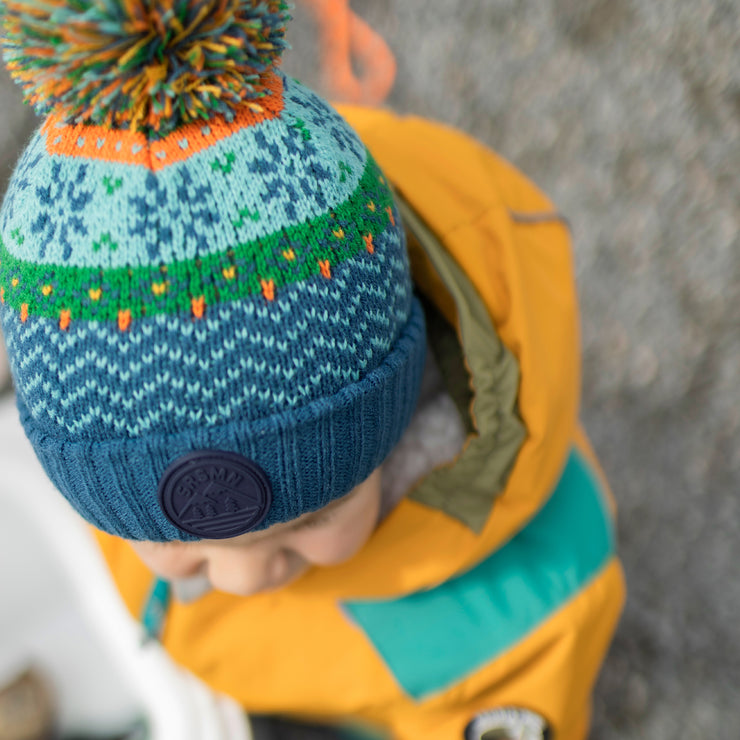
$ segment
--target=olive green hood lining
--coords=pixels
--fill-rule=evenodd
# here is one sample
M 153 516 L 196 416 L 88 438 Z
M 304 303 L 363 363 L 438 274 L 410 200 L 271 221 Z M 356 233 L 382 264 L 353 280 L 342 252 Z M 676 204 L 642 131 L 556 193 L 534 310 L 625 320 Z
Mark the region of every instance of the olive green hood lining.
M 499 338 L 484 303 L 469 280 L 436 236 L 399 194 L 397 201 L 409 238 L 409 250 L 421 249 L 450 294 L 457 312 L 457 331 L 435 331 L 445 319 L 433 317 L 429 339 L 451 396 L 457 404 L 469 435 L 462 451 L 453 462 L 435 469 L 415 486 L 407 498 L 444 512 L 477 533 L 481 532 L 488 519 L 495 501 L 504 489 L 518 453 L 526 437 L 526 431 L 518 409 L 519 367 L 515 357 Z M 462 361 L 467 371 L 469 388 L 459 388 L 464 379 L 458 368 Z M 457 334 L 459 338 L 454 358 L 450 354 Z M 434 305 L 440 297 L 427 295 Z

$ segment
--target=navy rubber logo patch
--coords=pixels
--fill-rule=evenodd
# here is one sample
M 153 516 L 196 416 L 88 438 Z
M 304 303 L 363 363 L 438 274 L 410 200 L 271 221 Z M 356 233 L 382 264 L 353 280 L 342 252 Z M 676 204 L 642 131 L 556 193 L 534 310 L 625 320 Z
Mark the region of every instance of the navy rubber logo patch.
M 480 713 L 467 726 L 465 732 L 465 740 L 549 740 L 550 734 L 547 723 L 541 716 L 528 710 L 514 707 L 504 707 Z
M 223 539 L 240 535 L 250 531 L 260 524 L 269 510 L 271 502 L 271 486 L 266 474 L 256 463 L 236 453 L 213 450 L 190 452 L 176 460 L 166 470 L 159 483 L 159 500 L 161 508 L 169 520 L 178 528 L 204 539 Z

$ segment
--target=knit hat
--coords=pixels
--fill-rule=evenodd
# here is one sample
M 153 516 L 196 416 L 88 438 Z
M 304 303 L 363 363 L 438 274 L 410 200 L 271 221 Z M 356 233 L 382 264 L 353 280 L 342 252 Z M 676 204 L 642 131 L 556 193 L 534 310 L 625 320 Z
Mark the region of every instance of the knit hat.
M 0 314 L 24 428 L 49 477 L 80 514 L 102 530 L 130 539 L 160 541 L 229 537 L 288 521 L 345 495 L 378 467 L 402 435 L 415 406 L 425 355 L 424 317 L 412 291 L 404 234 L 387 180 L 355 133 L 326 102 L 275 66 L 285 43 L 286 4 L 253 0 L 5 0 L 2 17 L 5 61 L 31 103 L 47 117 L 18 162 L 0 214 Z

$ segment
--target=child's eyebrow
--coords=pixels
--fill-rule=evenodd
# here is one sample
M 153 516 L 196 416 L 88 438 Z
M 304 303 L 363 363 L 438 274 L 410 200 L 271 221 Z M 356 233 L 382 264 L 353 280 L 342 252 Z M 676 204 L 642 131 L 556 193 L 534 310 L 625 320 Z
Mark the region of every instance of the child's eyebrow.
M 353 498 L 357 492 L 357 488 L 341 498 L 333 500 L 328 505 L 309 514 L 301 521 L 286 522 L 287 526 L 281 531 L 286 532 L 299 531 L 304 528 L 311 526 L 323 517 L 332 514 L 345 503 Z M 245 533 L 244 537 L 249 537 L 249 542 L 257 542 L 270 535 L 269 529 L 260 531 Z M 172 543 L 159 543 L 163 545 L 168 545 Z M 188 543 L 177 543 L 180 544 L 190 544 Z
M 294 532 L 314 527 L 315 525 L 320 524 L 332 517 L 333 510 L 327 511 L 323 509 L 316 512 L 313 512 L 312 515 L 301 521 L 293 524 L 289 527 L 289 531 Z
M 313 512 L 307 517 L 301 521 L 295 522 L 289 527 L 291 531 L 299 531 L 304 528 L 311 526 L 326 516 L 330 515 L 353 497 L 357 493 L 357 488 L 341 498 L 333 501 L 326 506 Z

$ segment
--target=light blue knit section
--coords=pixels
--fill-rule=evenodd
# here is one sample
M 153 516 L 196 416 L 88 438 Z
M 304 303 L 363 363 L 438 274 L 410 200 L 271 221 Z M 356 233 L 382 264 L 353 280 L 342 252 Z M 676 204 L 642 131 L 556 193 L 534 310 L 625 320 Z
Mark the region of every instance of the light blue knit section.
M 284 93 L 285 107 L 281 117 L 244 129 L 183 161 L 155 172 L 141 166 L 46 154 L 45 135 L 38 132 L 21 158 L 10 185 L 0 222 L 3 243 L 13 255 L 36 263 L 109 267 L 156 265 L 212 254 L 309 220 L 326 213 L 348 199 L 361 180 L 368 153 L 340 116 L 306 87 L 286 79 Z M 59 136 L 53 129 L 47 136 Z
M 30 316 L 24 324 L 14 319 L 3 322 L 10 356 L 25 403 L 38 425 L 58 434 L 60 426 L 74 438 L 138 437 L 155 432 L 175 432 L 192 425 L 214 426 L 235 418 L 253 420 L 298 407 L 318 398 L 329 397 L 375 368 L 386 356 L 408 318 L 412 296 L 400 230 L 393 229 L 376 236 L 374 255 L 364 252 L 338 266 L 330 281 L 321 276 L 283 288 L 272 303 L 261 297 L 209 307 L 203 319 L 194 322 L 190 315 L 175 317 L 162 315 L 133 323 L 129 330 L 121 333 L 115 325 L 92 322 L 73 322 L 67 331 L 60 331 L 56 322 Z

